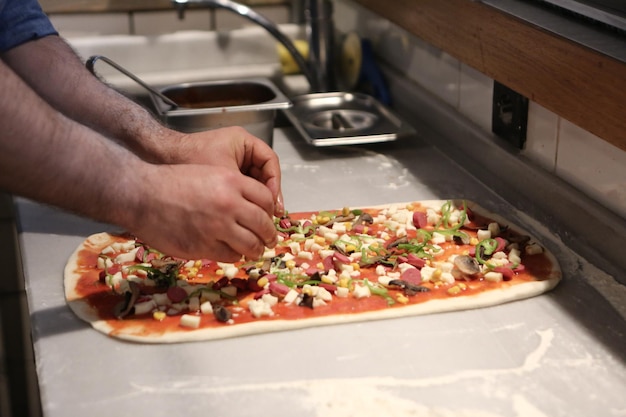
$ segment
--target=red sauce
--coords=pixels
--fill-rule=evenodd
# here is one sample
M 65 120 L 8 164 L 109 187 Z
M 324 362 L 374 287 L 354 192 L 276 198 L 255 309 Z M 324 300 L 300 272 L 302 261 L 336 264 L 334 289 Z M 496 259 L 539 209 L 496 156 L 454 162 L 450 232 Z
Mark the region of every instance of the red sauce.
M 544 254 L 523 257 L 524 270 L 516 274 L 511 281 L 493 282 L 478 280 L 462 282 L 468 287 L 456 295 L 451 295 L 447 292 L 451 285 L 436 287 L 429 281 L 422 284 L 431 290 L 409 296 L 407 304 L 397 302 L 390 306 L 385 298 L 375 295 L 357 300 L 352 294 L 345 298 L 333 296 L 333 300 L 324 305 L 313 308 L 287 304 L 281 301 L 273 307 L 274 315 L 255 318 L 246 307 L 247 301 L 253 297 L 252 293 L 244 291 L 238 295 L 240 306 L 230 307 L 234 313 L 234 325 L 253 321 L 294 320 L 340 314 L 349 314 L 386 309 L 402 308 L 407 305 L 423 303 L 430 300 L 469 296 L 494 289 L 518 285 L 525 282 L 549 279 L 553 266 L 549 258 Z M 87 248 L 78 253 L 78 268 L 76 272 L 81 275 L 75 291 L 84 298 L 113 329 L 112 334 L 137 326 L 137 333 L 149 335 L 195 330 L 179 326 L 180 315 L 168 316 L 163 321 L 157 321 L 149 314 L 118 319 L 113 314 L 114 307 L 123 300 L 123 296 L 113 293 L 107 285 L 99 281 L 100 271 L 96 268 L 98 256 L 102 248 Z M 213 263 L 198 270 L 198 277 L 189 280 L 193 285 L 216 281 L 222 276 L 217 274 L 218 265 Z M 467 251 L 467 246 L 458 246 L 450 241 L 441 245 L 447 253 L 441 258 L 446 258 L 451 254 Z M 201 315 L 201 328 L 229 325 L 218 321 L 213 315 Z M 360 279 L 366 278 L 372 282 L 378 281 L 374 268 L 362 268 Z M 299 213 L 289 216 L 293 219 L 309 219 L 312 213 Z M 305 261 L 312 266 L 317 265 L 321 260 L 317 254 L 314 259 Z M 288 247 L 280 246 L 276 248 L 276 254 L 289 251 Z M 389 289 L 389 294 L 394 300 L 401 291 Z M 245 271 L 241 268 L 237 277 L 247 278 Z M 377 230 L 377 226 L 371 226 L 370 231 L 373 235 Z M 478 223 L 485 223 L 487 219 L 473 219 Z M 374 217 L 378 210 L 367 210 Z M 410 231 L 409 238 L 415 237 L 415 231 Z M 473 236 L 477 234 L 473 231 L 463 230 Z M 119 237 L 120 242 L 126 241 L 128 237 Z M 304 261 L 296 259 L 298 265 Z

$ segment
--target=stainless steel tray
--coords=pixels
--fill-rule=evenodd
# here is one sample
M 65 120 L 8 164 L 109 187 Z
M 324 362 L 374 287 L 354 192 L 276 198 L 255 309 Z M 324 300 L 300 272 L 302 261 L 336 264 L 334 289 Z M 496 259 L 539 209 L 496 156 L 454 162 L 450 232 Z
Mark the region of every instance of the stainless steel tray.
M 405 123 L 374 98 L 368 95 L 360 93 L 338 92 L 316 93 L 303 95 L 292 98 L 293 106 L 285 111 L 286 115 L 290 121 L 309 144 L 316 146 L 328 146 L 373 143 L 393 141 L 402 135 L 412 132 L 412 128 Z

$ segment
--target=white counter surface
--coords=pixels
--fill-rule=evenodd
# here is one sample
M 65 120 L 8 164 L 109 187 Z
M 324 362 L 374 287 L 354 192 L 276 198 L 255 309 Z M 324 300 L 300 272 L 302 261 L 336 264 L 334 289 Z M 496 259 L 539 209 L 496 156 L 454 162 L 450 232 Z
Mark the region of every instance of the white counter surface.
M 62 274 L 67 257 L 87 235 L 112 228 L 23 200 L 18 201 L 21 247 L 32 319 L 34 343 L 43 410 L 46 417 L 99 416 L 303 416 L 335 417 L 424 416 L 537 416 L 626 416 L 626 321 L 608 300 L 611 295 L 625 301 L 623 287 L 569 250 L 530 215 L 519 212 L 430 145 L 415 138 L 381 146 L 319 149 L 306 146 L 290 128 L 276 130 L 274 147 L 281 159 L 285 200 L 289 211 L 334 208 L 436 198 L 467 198 L 477 201 L 540 237 L 561 263 L 565 278 L 554 291 L 538 297 L 491 308 L 410 318 L 323 327 L 214 341 L 169 345 L 143 345 L 118 341 L 94 331 L 71 312 L 64 302 Z

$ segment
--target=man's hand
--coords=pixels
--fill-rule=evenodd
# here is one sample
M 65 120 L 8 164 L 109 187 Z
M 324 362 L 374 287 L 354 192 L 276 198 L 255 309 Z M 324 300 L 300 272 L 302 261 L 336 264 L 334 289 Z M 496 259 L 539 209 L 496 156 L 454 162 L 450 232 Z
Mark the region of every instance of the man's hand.
M 183 163 L 204 164 L 212 166 L 218 166 L 236 170 L 264 184 L 273 194 L 274 208 L 273 213 L 278 216 L 284 214 L 284 207 L 281 188 L 281 174 L 279 161 L 277 156 L 270 146 L 240 127 L 230 127 L 190 134 L 182 134 L 172 133 L 172 136 L 163 139 L 158 158 L 163 162 L 178 164 Z
M 258 259 L 266 247 L 274 247 L 278 241 L 272 215 L 274 207 L 272 194 L 268 188 L 260 187 L 256 180 L 230 168 L 213 165 L 146 165 L 148 169 L 134 180 L 133 188 L 141 192 L 126 194 L 130 199 L 128 207 L 143 207 L 143 210 L 131 213 L 125 223 L 129 230 L 150 245 L 170 255 L 194 259 L 205 257 L 220 261 L 233 262 L 239 260 L 242 254 L 251 259 Z

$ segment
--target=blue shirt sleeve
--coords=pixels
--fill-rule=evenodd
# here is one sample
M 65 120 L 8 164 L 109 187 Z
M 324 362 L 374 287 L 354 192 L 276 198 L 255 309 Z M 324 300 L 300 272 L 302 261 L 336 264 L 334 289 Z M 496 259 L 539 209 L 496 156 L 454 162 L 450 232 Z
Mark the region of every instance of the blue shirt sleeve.
M 36 0 L 0 0 L 0 52 L 4 52 L 23 43 L 40 38 L 45 36 L 58 34 Z

